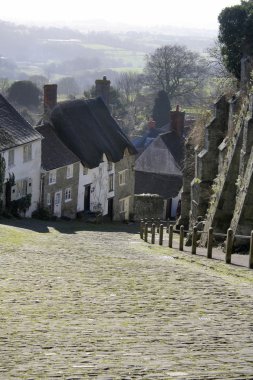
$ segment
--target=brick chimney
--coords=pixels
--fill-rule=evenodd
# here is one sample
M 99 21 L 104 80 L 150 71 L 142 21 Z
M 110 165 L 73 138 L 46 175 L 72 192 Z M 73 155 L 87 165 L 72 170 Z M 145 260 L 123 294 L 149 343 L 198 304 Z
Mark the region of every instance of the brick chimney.
M 107 80 L 106 76 L 103 76 L 103 80 L 99 79 L 95 81 L 95 91 L 97 98 L 98 96 L 102 97 L 103 100 L 105 104 L 109 107 L 109 103 L 110 87 L 110 80 Z
M 182 137 L 184 133 L 185 114 L 186 113 L 179 110 L 179 105 L 177 105 L 175 111 L 170 111 L 171 125 L 171 131 L 175 131 L 179 137 Z
M 48 84 L 44 85 L 44 113 L 46 114 L 48 113 L 56 106 L 57 102 L 57 84 Z

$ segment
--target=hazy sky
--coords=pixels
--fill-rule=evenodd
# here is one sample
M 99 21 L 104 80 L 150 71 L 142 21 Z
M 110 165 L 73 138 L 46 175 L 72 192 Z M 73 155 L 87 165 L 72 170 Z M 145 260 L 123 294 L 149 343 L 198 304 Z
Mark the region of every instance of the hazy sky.
M 218 29 L 217 16 L 224 7 L 240 4 L 240 0 L 67 0 L 5 0 L 1 2 L 0 15 L 0 19 L 8 21 L 12 21 L 20 23 L 31 22 L 48 23 L 59 22 L 69 24 L 73 21 L 81 21 L 97 19 L 113 22 L 142 26 L 165 25 L 180 26 L 213 29 Z

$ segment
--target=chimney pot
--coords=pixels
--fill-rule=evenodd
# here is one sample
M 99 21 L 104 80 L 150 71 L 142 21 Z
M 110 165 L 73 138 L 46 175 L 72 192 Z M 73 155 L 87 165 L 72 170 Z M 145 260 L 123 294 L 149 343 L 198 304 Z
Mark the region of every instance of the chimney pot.
M 47 84 L 45 85 L 44 86 L 44 113 L 50 112 L 56 105 L 57 103 L 57 84 Z

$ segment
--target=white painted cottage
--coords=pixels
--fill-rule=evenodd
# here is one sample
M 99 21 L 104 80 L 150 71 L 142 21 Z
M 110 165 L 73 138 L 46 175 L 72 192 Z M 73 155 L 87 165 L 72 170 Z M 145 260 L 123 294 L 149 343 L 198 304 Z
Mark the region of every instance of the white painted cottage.
M 25 213 L 29 218 L 38 205 L 40 196 L 40 178 L 41 156 L 41 141 L 42 137 L 18 112 L 0 93 L 0 155 L 4 157 L 6 165 L 3 198 L 3 204 L 5 208 L 10 208 L 11 202 L 25 197 L 31 193 L 31 205 Z

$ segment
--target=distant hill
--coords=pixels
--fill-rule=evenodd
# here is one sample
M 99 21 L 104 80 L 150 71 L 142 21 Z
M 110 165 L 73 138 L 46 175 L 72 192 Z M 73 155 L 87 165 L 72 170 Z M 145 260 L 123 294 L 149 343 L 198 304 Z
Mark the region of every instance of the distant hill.
M 179 44 L 201 53 L 205 52 L 208 47 L 212 46 L 217 32 L 174 28 L 166 26 L 160 26 L 146 30 L 141 28 L 137 31 L 110 31 L 102 30 L 92 31 L 92 25 L 83 24 L 75 25 L 75 29 L 68 27 L 41 27 L 18 25 L 0 20 L 0 34 L 5 37 L 0 39 L 0 78 L 6 77 L 12 80 L 19 79 L 26 79 L 32 75 L 43 75 L 53 81 L 65 76 L 73 76 L 77 81 L 81 89 L 93 84 L 95 78 L 99 75 L 107 75 L 113 81 L 118 72 L 126 70 L 136 70 L 141 71 L 145 63 L 145 56 L 153 51 L 158 47 L 167 44 Z

